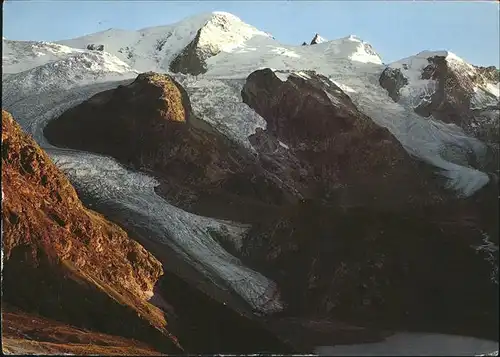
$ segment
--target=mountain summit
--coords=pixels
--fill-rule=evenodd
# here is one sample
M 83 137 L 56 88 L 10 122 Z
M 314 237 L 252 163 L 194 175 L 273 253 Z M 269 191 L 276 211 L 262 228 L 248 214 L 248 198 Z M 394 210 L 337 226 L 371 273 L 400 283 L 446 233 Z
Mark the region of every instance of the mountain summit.
M 326 42 L 328 41 L 322 37 L 321 37 L 317 32 L 311 41 L 310 44 L 312 45 L 321 43 Z
M 270 37 L 270 35 L 243 22 L 236 16 L 226 12 L 212 12 L 187 18 L 171 25 L 146 28 L 136 31 L 112 29 L 74 39 L 59 41 L 58 43 L 74 48 L 85 49 L 103 46 L 104 51 L 109 52 L 139 71 L 157 70 L 162 71 L 169 70 L 172 61 L 174 71 L 185 72 L 190 72 L 187 67 L 196 67 L 195 72 L 201 72 L 206 70 L 204 63 L 206 59 L 222 51 L 230 51 L 254 36 Z

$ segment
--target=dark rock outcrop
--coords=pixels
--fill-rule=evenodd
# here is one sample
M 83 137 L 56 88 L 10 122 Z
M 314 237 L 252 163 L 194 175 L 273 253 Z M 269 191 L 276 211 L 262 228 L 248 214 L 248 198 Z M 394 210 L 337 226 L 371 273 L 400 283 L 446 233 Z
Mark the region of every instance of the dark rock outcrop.
M 93 44 L 89 44 L 88 46 L 87 44 L 87 48 L 88 50 L 101 51 L 101 52 L 104 51 L 104 45 L 100 44 L 100 45 Z
M 251 139 L 259 154 L 274 164 L 276 174 L 283 179 L 308 183 L 298 187 L 306 198 L 300 205 L 290 205 L 274 216 L 255 224 L 244 243 L 244 254 L 248 263 L 276 281 L 288 306 L 287 313 L 296 316 L 334 317 L 372 326 L 443 332 L 455 332 L 492 338 L 498 330 L 498 289 L 491 279 L 499 274 L 492 271 L 498 263 L 498 219 L 498 189 L 492 184 L 471 198 L 466 200 L 455 199 L 439 188 L 428 167 L 410 157 L 393 136 L 359 111 L 347 95 L 325 77 L 311 72 L 292 74 L 283 82 L 270 69 L 253 72 L 242 90 L 243 100 L 267 121 L 267 129 L 256 133 Z M 487 253 L 479 253 L 486 246 L 492 249 Z
M 498 98 L 487 91 L 480 89 L 488 83 L 492 85 L 499 82 L 499 71 L 494 67 L 478 67 L 470 65 L 459 59 L 453 59 L 443 56 L 433 56 L 427 58 L 428 64 L 421 72 L 421 79 L 434 80 L 436 86 L 432 93 L 429 93 L 429 97 L 414 108 L 415 112 L 420 115 L 426 117 L 432 116 L 436 119 L 446 123 L 453 123 L 460 127 L 467 133 L 487 142 L 493 143 L 498 142 L 498 137 L 500 108 Z M 399 92 L 401 88 L 409 84 L 407 79 L 400 69 L 388 67 L 382 73 L 380 79 L 381 86 L 387 90 L 392 99 L 396 102 L 400 100 Z M 403 64 L 404 69 L 410 69 L 411 64 Z
M 380 85 L 388 91 L 389 95 L 395 102 L 399 101 L 400 97 L 400 92 L 401 88 L 408 84 L 408 80 L 402 73 L 400 69 L 387 67 L 382 73 L 380 79 L 379 78 Z
M 233 219 L 252 220 L 265 213 L 264 204 L 277 205 L 294 200 L 294 192 L 280 181 L 262 169 L 255 157 L 227 139 L 193 114 L 187 94 L 180 84 L 167 75 L 147 73 L 139 76 L 132 84 L 98 94 L 81 104 L 69 110 L 48 124 L 44 132 L 48 140 L 55 145 L 107 154 L 136 169 L 147 171 L 157 177 L 161 184 L 156 190 L 171 202 L 184 208 L 202 214 Z
M 280 80 L 272 70 L 266 69 L 251 73 L 242 91 L 243 100 L 267 121 L 267 130 L 254 135 L 253 142 L 261 156 L 261 162 L 274 162 L 268 169 L 286 181 L 294 182 L 293 186 L 306 198 L 322 200 L 344 206 L 370 206 L 391 209 L 407 205 L 427 204 L 440 201 L 444 196 L 429 168 L 409 156 L 394 136 L 386 129 L 378 126 L 368 117 L 359 111 L 348 96 L 338 87 L 324 76 L 311 72 L 291 74 L 286 81 Z
M 467 76 L 452 69 L 445 57 L 437 56 L 428 58 L 429 65 L 423 69 L 421 79 L 431 79 L 437 81 L 437 88 L 430 101 L 415 108 L 415 112 L 426 117 L 432 115 L 437 119 L 449 123 L 454 123 L 463 128 L 467 128 L 467 126 L 473 119 L 470 112 L 471 102 L 471 97 L 474 92 L 473 83 Z
M 197 75 L 205 73 L 207 70 L 205 61 L 209 58 L 219 53 L 219 49 L 207 47 L 202 48 L 199 46 L 200 38 L 203 28 L 197 31 L 197 33 L 195 37 L 173 60 L 170 65 L 170 71 L 177 73 L 182 73 L 186 74 Z
M 498 286 L 491 280 L 498 276 L 491 263 L 498 264 L 498 243 L 493 235 L 484 235 L 481 219 L 470 207 L 464 210 L 447 205 L 436 206 L 419 210 L 403 210 L 399 213 L 378 211 L 367 208 L 355 208 L 343 209 L 321 205 L 312 201 L 307 201 L 269 221 L 254 226 L 244 243 L 244 252 L 248 263 L 278 282 L 283 299 L 288 305 L 287 314 L 291 316 L 331 318 L 380 329 L 405 330 L 460 334 L 493 339 L 498 338 Z M 493 243 L 484 238 L 489 236 Z
M 32 139 L 20 129 L 8 112 L 2 111 L 2 230 L 4 262 L 2 287 L 4 300 L 27 311 L 35 312 L 66 323 L 102 332 L 134 338 L 147 342 L 162 351 L 173 353 L 182 351 L 176 340 L 166 329 L 166 320 L 162 311 L 148 302 L 154 286 L 163 272 L 160 263 L 138 243 L 128 237 L 126 232 L 100 215 L 84 207 L 70 183 Z
M 311 39 L 310 45 L 312 45 L 320 43 L 325 42 L 325 41 L 320 35 L 316 33 L 312 40 Z
M 500 82 L 500 69 L 499 69 L 494 66 L 485 67 L 481 66 L 475 66 L 475 69 L 478 71 L 479 75 L 483 76 L 484 78 L 485 79 L 491 82 L 496 83 Z

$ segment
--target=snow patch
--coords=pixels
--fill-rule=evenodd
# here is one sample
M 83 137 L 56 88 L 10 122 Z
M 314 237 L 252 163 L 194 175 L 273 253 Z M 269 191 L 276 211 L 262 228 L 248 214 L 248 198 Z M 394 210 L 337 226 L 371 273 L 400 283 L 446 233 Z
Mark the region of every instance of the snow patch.
M 498 106 L 498 103 L 500 99 L 500 83 L 495 84 L 491 83 L 487 83 L 486 85 L 482 86 L 474 86 L 474 94 L 471 99 L 471 109 L 485 109 L 488 107 L 494 107 Z
M 496 258 L 498 254 L 499 246 L 492 242 L 487 234 L 483 232 L 483 237 L 482 244 L 475 246 L 471 246 L 477 253 L 481 252 L 486 256 L 485 259 L 491 264 L 492 268 L 491 277 L 491 281 L 498 285 L 499 282 L 498 279 L 499 270 L 497 258 Z
M 490 82 L 486 84 L 486 91 L 487 91 L 497 98 L 497 99 L 500 98 L 500 82 L 496 83 L 496 84 Z
M 343 91 L 346 93 L 356 93 L 356 91 L 352 88 L 342 83 L 339 83 L 331 79 L 329 80 Z
M 287 81 L 289 76 L 290 76 L 290 73 L 288 72 L 279 71 L 275 71 L 274 73 L 282 82 L 286 82 Z
M 297 71 L 299 72 L 294 72 L 295 75 L 301 78 L 305 79 L 307 80 L 312 78 L 309 75 L 302 71 Z
M 284 148 L 288 150 L 289 148 L 290 147 L 281 141 L 278 141 L 279 145 Z

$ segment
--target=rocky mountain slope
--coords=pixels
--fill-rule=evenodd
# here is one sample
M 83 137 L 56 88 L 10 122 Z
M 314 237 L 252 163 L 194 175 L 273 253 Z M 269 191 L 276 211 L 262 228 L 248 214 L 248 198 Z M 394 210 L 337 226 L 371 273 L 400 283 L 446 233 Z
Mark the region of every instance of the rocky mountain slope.
M 105 355 L 143 355 L 147 356 L 162 355 L 157 350 L 139 341 L 83 329 L 45 318 L 35 314 L 29 313 L 8 305 L 4 302 L 2 308 L 2 352 L 8 355 L 12 354 L 17 355 L 33 354 L 38 355 L 46 354 Z
M 4 258 L 2 276 L 3 299 L 26 310 L 46 314 L 68 323 L 104 332 L 143 339 L 171 352 L 181 350 L 174 337 L 165 329 L 166 323 L 164 313 L 148 301 L 153 295 L 153 288 L 162 273 L 161 264 L 140 245 L 128 237 L 127 233 L 100 215 L 85 208 L 70 183 L 32 139 L 21 130 L 8 112 L 2 111 L 2 234 Z M 103 310 L 107 312 L 107 319 L 101 318 Z
M 302 181 L 302 189 L 297 186 L 302 198 L 328 202 L 343 207 L 366 206 L 388 209 L 416 204 L 436 202 L 444 198 L 445 193 L 440 191 L 430 169 L 409 156 L 394 136 L 385 128 L 379 126 L 361 112 L 344 91 L 325 76 L 311 72 L 299 72 L 283 77 L 269 69 L 251 73 L 242 90 L 242 99 L 267 121 L 266 131 L 258 131 L 251 139 L 260 154 L 265 157 L 278 177 L 294 177 L 288 180 Z M 274 140 L 275 146 L 268 147 Z
M 202 121 L 193 113 L 188 95 L 182 86 L 171 77 L 152 73 L 139 75 L 132 84 L 102 93 L 75 107 L 47 125 L 44 132 L 50 143 L 57 145 L 76 149 L 96 152 L 112 156 L 121 162 L 137 169 L 144 169 L 155 173 L 157 178 L 161 183 L 158 190 L 163 193 L 172 201 L 185 207 L 210 203 L 230 197 L 239 198 L 235 205 L 245 206 L 253 202 L 277 203 L 289 201 L 293 195 L 293 187 L 289 188 L 273 176 L 260 169 L 257 160 Z
M 166 248 L 159 249 L 153 243 L 145 241 L 148 252 L 120 228 L 100 215 L 84 207 L 70 183 L 32 139 L 22 131 L 9 114 L 3 110 L 2 135 L 2 179 L 3 205 L 2 209 L 3 269 L 3 301 L 13 307 L 3 317 L 4 328 L 10 327 L 12 334 L 3 334 L 5 351 L 14 353 L 32 351 L 41 353 L 73 351 L 77 353 L 134 354 L 180 353 L 184 351 L 205 352 L 235 352 L 244 350 L 253 351 L 254 345 L 246 346 L 241 337 L 250 334 L 258 339 L 262 348 L 283 352 L 290 351 L 286 345 L 255 322 L 217 303 L 203 293 L 186 285 L 184 281 L 168 272 L 163 280 L 163 264 L 181 269 L 183 263 Z M 28 315 L 34 325 L 30 329 L 22 323 Z M 84 346 L 86 339 L 95 341 L 89 348 Z
M 497 124 L 498 80 L 493 69 L 473 67 L 447 53 L 429 52 L 386 66 L 371 46 L 355 36 L 304 46 L 287 46 L 227 13 L 212 13 L 187 19 L 173 25 L 134 31 L 111 30 L 53 44 L 7 42 L 3 61 L 9 75 L 2 80 L 5 107 L 14 113 L 22 126 L 37 140 L 72 181 L 84 201 L 130 231 L 159 258 L 173 280 L 179 279 L 204 292 L 238 316 L 228 322 L 258 321 L 292 345 L 299 330 L 308 342 L 296 348 L 306 352 L 330 339 L 336 343 L 352 343 L 382 338 L 384 328 L 465 334 L 496 339 L 498 332 L 498 195 L 494 128 Z M 330 325 L 340 319 L 372 328 L 378 333 L 341 333 Z M 263 334 L 254 345 L 270 350 L 277 347 Z M 197 346 L 205 351 L 214 346 L 206 341 Z M 81 78 L 71 75 L 74 62 Z M 191 304 L 205 307 L 197 297 Z M 204 341 L 202 332 L 191 335 Z
M 425 51 L 416 55 L 391 64 L 387 67 L 381 75 L 380 80 L 382 87 L 386 88 L 392 99 L 397 102 L 403 102 L 413 108 L 415 112 L 424 117 L 432 117 L 446 123 L 452 123 L 460 127 L 468 134 L 479 138 L 484 141 L 497 146 L 499 138 L 498 133 L 498 118 L 500 114 L 499 95 L 500 71 L 493 66 L 488 68 L 473 66 L 454 54 L 446 51 L 438 52 Z
M 257 209 L 266 211 L 269 224 L 254 212 L 254 226 L 243 242 L 243 256 L 258 270 L 263 271 L 278 283 L 289 315 L 304 317 L 312 313 L 346 319 L 360 319 L 359 323 L 402 323 L 401 327 L 420 326 L 469 334 L 495 333 L 494 305 L 498 297 L 490 276 L 491 264 L 470 247 L 481 246 L 485 237 L 496 237 L 495 216 L 495 186 L 488 186 L 485 198 L 461 201 L 446 191 L 432 173 L 432 168 L 411 158 L 392 134 L 363 115 L 344 92 L 327 78 L 312 72 L 290 73 L 286 79 L 267 68 L 250 74 L 242 90 L 242 100 L 268 121 L 266 130 L 259 130 L 249 138 L 260 160 L 260 165 L 251 165 L 248 160 L 246 174 L 254 177 L 231 192 L 237 199 L 249 192 L 260 204 Z M 150 73 L 139 76 L 130 86 L 102 93 L 71 109 L 49 123 L 45 130 L 48 141 L 57 145 L 106 153 L 125 163 L 136 162 L 136 167 L 146 166 L 159 180 L 174 181 L 179 174 L 194 196 L 187 199 L 196 201 L 203 190 L 197 180 L 215 178 L 218 187 L 227 187 L 232 177 L 245 163 L 236 146 L 213 145 L 224 138 L 207 124 L 202 131 L 192 129 L 198 119 L 192 116 L 188 95 L 171 77 Z M 259 176 L 279 177 L 284 191 L 307 203 L 302 204 L 292 201 L 270 201 L 269 194 L 258 194 Z M 464 289 L 463 280 L 476 275 L 483 279 L 476 279 Z M 205 206 L 217 205 L 217 197 L 205 198 Z M 97 127 L 102 128 L 103 138 L 90 135 Z M 426 249 L 431 246 L 443 246 L 431 256 Z M 427 260 L 427 269 L 417 269 L 418 261 Z M 224 157 L 229 157 L 239 165 L 230 167 Z M 431 315 L 441 321 L 427 326 Z M 201 152 L 210 153 L 211 161 L 203 160 Z M 363 227 L 362 232 L 353 229 L 353 221 Z M 453 242 L 453 255 L 444 248 Z M 178 196 L 180 206 L 191 208 Z M 432 264 L 440 267 L 441 275 L 437 274 Z M 359 258 L 350 244 L 358 246 Z M 479 297 L 473 293 L 479 290 L 486 292 Z M 128 131 L 122 134 L 114 128 L 123 128 Z M 480 333 L 477 326 L 488 326 Z M 345 282 L 338 275 L 341 269 Z M 461 226 L 465 216 L 468 224 Z M 305 239 L 312 233 L 314 240 Z M 415 290 L 414 281 L 420 281 Z

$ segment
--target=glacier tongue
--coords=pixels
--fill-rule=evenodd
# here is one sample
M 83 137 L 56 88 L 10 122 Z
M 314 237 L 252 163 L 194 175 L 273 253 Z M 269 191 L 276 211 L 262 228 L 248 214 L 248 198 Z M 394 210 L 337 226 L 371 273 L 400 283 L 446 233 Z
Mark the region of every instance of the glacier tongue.
M 46 92 L 43 96 L 29 94 L 34 90 L 34 86 L 27 86 L 19 99 L 11 94 L 4 103 L 6 108 L 49 154 L 59 168 L 65 172 L 78 191 L 91 199 L 98 211 L 111 207 L 116 214 L 113 218 L 120 224 L 131 229 L 146 231 L 151 238 L 170 247 L 180 255 L 189 263 L 221 289 L 233 291 L 243 298 L 254 310 L 263 313 L 279 312 L 283 307 L 276 284 L 261 274 L 243 265 L 240 260 L 228 253 L 210 234 L 210 230 L 227 232 L 237 238 L 245 234 L 247 228 L 237 223 L 227 222 L 191 214 L 169 204 L 153 191 L 158 182 L 147 175 L 130 171 L 109 157 L 68 149 L 55 148 L 47 142 L 43 135 L 43 129 L 47 121 L 73 106 L 78 104 L 99 92 L 116 87 L 121 84 L 129 84 L 131 79 L 118 82 L 109 82 Z
M 130 172 L 111 158 L 92 154 L 51 149 L 49 152 L 57 165 L 66 173 L 78 189 L 91 196 L 97 209 L 112 205 L 114 209 L 120 209 L 123 213 L 115 216 L 118 222 L 128 227 L 133 226 L 149 232 L 158 241 L 169 246 L 221 288 L 229 287 L 246 300 L 254 309 L 264 313 L 279 312 L 283 308 L 276 284 L 259 273 L 252 270 L 245 266 L 236 258 L 223 249 L 220 245 L 210 234 L 209 229 L 219 231 L 224 230 L 244 234 L 245 229 L 238 225 L 191 214 L 169 204 L 154 192 L 155 181 L 144 174 Z M 142 215 L 143 219 L 136 219 Z

